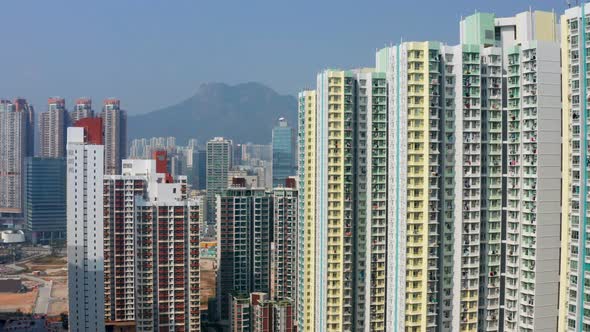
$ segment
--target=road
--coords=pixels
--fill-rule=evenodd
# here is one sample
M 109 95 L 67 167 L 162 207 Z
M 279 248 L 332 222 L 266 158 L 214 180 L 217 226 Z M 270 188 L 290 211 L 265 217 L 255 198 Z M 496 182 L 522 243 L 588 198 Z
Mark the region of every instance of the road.
M 40 286 L 35 305 L 34 312 L 36 314 L 47 314 L 49 309 L 49 305 L 51 300 L 51 290 L 53 281 L 47 282 Z
M 33 313 L 38 314 L 47 314 L 49 309 L 49 305 L 51 301 L 51 292 L 53 284 L 53 281 L 49 281 L 29 275 L 21 275 L 21 277 L 30 280 L 40 283 L 40 285 L 38 289 L 38 293 L 34 308 Z

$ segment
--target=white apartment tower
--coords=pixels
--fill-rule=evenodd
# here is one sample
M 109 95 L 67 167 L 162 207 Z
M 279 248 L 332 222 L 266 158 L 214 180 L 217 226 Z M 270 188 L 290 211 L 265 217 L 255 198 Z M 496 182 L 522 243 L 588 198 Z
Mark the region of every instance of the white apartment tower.
M 227 188 L 228 180 L 228 173 L 232 166 L 231 160 L 232 158 L 232 141 L 221 137 L 216 137 L 207 142 L 206 151 L 206 167 L 207 213 L 207 217 L 206 221 L 211 222 L 216 219 L 215 195 L 220 195 Z
M 25 158 L 33 154 L 33 130 L 32 126 L 33 116 L 33 107 L 27 103 L 25 99 L 15 99 L 14 102 L 6 100 L 0 100 L 0 214 L 17 215 L 21 213 L 23 208 L 23 190 L 24 168 Z
M 103 183 L 104 149 L 102 145 L 91 144 L 86 138 L 85 128 L 68 128 L 67 158 L 67 226 L 68 279 L 69 301 L 69 328 L 73 331 L 104 331 L 104 313 L 103 240 Z
M 68 121 L 69 116 L 65 107 L 65 99 L 58 97 L 53 97 L 48 99 L 48 107 L 47 111 L 40 114 L 39 123 L 39 141 L 40 145 L 39 149 L 41 157 L 56 158 L 65 156 L 66 140 L 66 130 L 69 120 Z

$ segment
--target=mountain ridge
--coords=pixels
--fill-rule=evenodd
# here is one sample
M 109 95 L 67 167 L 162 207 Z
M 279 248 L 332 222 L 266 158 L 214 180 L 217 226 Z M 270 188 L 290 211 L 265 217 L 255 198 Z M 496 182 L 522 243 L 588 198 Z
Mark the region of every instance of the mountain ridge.
M 190 138 L 195 138 L 202 144 L 213 137 L 222 136 L 233 140 L 238 143 L 250 142 L 260 144 L 267 144 L 271 142 L 272 130 L 280 117 L 285 117 L 292 128 L 297 126 L 297 99 L 293 96 L 280 94 L 266 85 L 256 82 L 249 82 L 232 85 L 218 82 L 202 83 L 195 93 L 190 97 L 175 104 L 146 113 L 128 117 L 128 139 L 173 136 L 177 138 L 178 144 L 182 144 Z

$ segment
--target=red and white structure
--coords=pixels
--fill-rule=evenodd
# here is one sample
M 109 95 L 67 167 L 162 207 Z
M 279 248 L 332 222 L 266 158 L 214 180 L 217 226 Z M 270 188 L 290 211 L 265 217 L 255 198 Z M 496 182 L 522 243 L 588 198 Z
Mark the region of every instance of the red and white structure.
M 122 174 L 106 176 L 104 182 L 104 203 L 105 233 L 104 239 L 105 269 L 105 318 L 108 326 L 134 325 L 137 330 L 146 331 L 200 331 L 199 252 L 199 222 L 201 218 L 201 200 L 187 198 L 187 179 L 184 175 L 173 179 L 166 170 L 167 159 L 165 151 L 156 151 L 152 160 L 123 160 L 122 165 Z

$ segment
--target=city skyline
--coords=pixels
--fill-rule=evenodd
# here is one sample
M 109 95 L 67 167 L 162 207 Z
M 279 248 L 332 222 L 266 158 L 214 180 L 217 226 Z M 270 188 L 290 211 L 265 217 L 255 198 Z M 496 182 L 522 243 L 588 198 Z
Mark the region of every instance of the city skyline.
M 21 25 L 17 15 L 9 15 L 0 22 L 0 37 L 21 51 L 6 54 L 1 68 L 11 79 L 0 83 L 4 96 L 24 96 L 40 111 L 48 96 L 59 95 L 69 100 L 84 95 L 98 101 L 116 96 L 126 101 L 125 107 L 131 115 L 144 113 L 172 105 L 191 96 L 202 82 L 222 82 L 230 83 L 260 82 L 284 94 L 295 96 L 299 90 L 312 85 L 308 73 L 315 73 L 332 66 L 346 68 L 370 65 L 371 51 L 404 40 L 437 40 L 449 42 L 458 41 L 455 31 L 459 19 L 476 11 L 491 12 L 504 16 L 530 9 L 562 12 L 567 7 L 565 1 L 542 3 L 530 1 L 519 3 L 507 0 L 490 2 L 461 0 L 450 5 L 436 1 L 422 2 L 423 6 L 414 6 L 409 3 L 381 3 L 363 10 L 368 15 L 363 24 L 350 25 L 334 31 L 322 29 L 322 17 L 335 13 L 345 19 L 358 20 L 356 5 L 331 2 L 313 3 L 315 10 L 309 12 L 303 4 L 285 9 L 275 2 L 238 3 L 228 6 L 215 2 L 195 3 L 187 1 L 176 2 L 173 7 L 164 1 L 153 2 L 150 6 L 140 6 L 132 3 L 108 2 L 85 4 L 69 1 L 57 3 L 37 3 L 34 7 L 25 2 L 7 2 L 0 6 L 3 12 L 27 12 L 31 24 Z M 437 30 L 424 25 L 418 17 L 424 17 L 436 24 Z M 349 35 L 364 37 L 354 40 L 358 47 L 350 48 Z M 236 52 L 242 54 L 240 63 L 231 60 Z M 315 49 L 313 56 L 306 54 L 305 49 Z M 306 24 L 301 24 L 300 17 L 307 17 Z M 42 25 L 49 17 L 53 23 Z M 62 48 L 55 48 L 56 42 L 63 44 Z M 106 17 L 110 24 L 100 24 Z
M 308 82 L 289 102 L 277 102 L 276 92 L 256 84 L 233 90 L 206 85 L 196 99 L 183 105 L 202 112 L 162 111 L 159 117 L 133 117 L 125 99 L 109 98 L 93 105 L 91 98 L 50 97 L 35 108 L 28 98 L 0 99 L 0 263 L 0 285 L 15 289 L 14 293 L 32 294 L 31 319 L 47 318 L 54 302 L 66 301 L 60 320 L 72 330 L 198 332 L 212 328 L 232 332 L 470 331 L 475 332 L 590 331 L 590 211 L 590 2 L 554 10 L 514 9 L 501 1 L 502 10 L 477 11 L 466 15 L 430 12 L 445 5 L 431 5 L 428 11 L 414 5 L 357 6 L 356 18 L 365 16 L 363 10 L 396 8 L 411 17 L 402 23 L 419 38 L 402 39 L 372 49 L 366 45 L 389 30 L 379 18 L 363 28 L 345 16 L 352 10 L 321 4 L 308 19 L 332 10 L 322 17 L 324 24 L 340 13 L 343 21 L 322 30 L 340 30 L 332 36 L 348 31 L 345 48 L 369 54 L 352 65 L 338 65 L 342 55 L 330 54 L 330 63 L 317 70 L 304 70 Z M 276 84 L 298 82 L 290 67 Z M 269 144 L 244 140 L 244 133 L 256 133 Z M 123 3 L 113 15 L 113 21 L 135 6 Z M 259 29 L 278 18 L 272 15 L 267 21 L 248 25 L 244 30 Z M 227 22 L 210 34 L 220 37 L 236 22 Z M 200 7 L 181 2 L 175 8 L 217 8 L 209 4 Z M 162 20 L 154 25 L 166 24 L 169 7 L 162 6 Z M 144 19 L 153 8 L 148 8 L 127 23 Z M 257 126 L 272 118 L 271 131 Z M 453 37 L 447 36 L 447 22 L 453 22 Z M 129 133 L 132 126 L 143 129 L 140 136 Z M 292 29 L 288 20 L 276 33 Z M 58 298 L 60 283 L 59 277 L 67 295 Z M 150 56 L 138 60 L 138 66 L 151 62 Z M 163 36 L 172 30 L 152 28 Z M 263 9 L 271 14 L 275 6 L 268 4 Z M 264 1 L 251 6 L 262 11 Z M 326 55 L 318 48 L 315 60 Z M 249 58 L 235 61 L 248 66 Z M 363 39 L 366 30 L 376 33 Z M 230 18 L 236 7 L 226 10 Z

